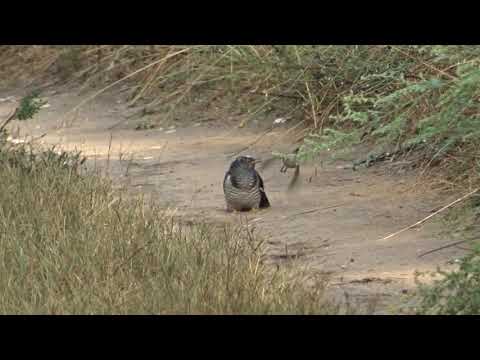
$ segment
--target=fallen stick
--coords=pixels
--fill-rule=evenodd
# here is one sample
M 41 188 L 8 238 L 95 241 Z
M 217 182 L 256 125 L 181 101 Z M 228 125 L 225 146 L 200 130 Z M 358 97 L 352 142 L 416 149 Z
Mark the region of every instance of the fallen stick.
M 442 246 L 438 248 L 433 249 L 425 252 L 417 256 L 419 257 L 419 258 L 431 253 L 448 248 L 468 241 L 469 240 L 462 240 L 446 245 Z
M 300 215 L 307 214 L 323 210 L 327 210 L 329 209 L 338 207 L 343 205 L 347 205 L 347 203 L 341 203 L 343 204 L 339 204 L 321 208 L 317 208 L 304 211 L 296 213 L 289 215 L 282 216 L 282 220 L 292 217 Z M 267 217 L 259 217 L 261 218 L 256 218 L 250 221 L 252 223 L 259 221 L 261 221 Z
M 43 133 L 42 135 L 35 137 L 30 140 L 30 142 L 33 142 L 43 138 L 47 135 L 47 133 Z
M 382 241 L 388 239 L 406 231 L 419 225 L 423 223 L 428 220 L 434 216 L 460 202 L 474 194 L 480 190 L 480 188 L 477 188 L 469 193 L 436 211 L 423 219 L 409 226 L 389 235 L 383 238 L 378 240 L 378 241 Z
M 326 210 L 342 206 L 343 205 L 347 205 L 347 203 L 343 203 L 339 204 L 326 207 L 321 208 L 317 208 L 304 211 L 281 217 L 284 219 L 296 216 L 301 215 L 307 214 L 323 210 Z
M 15 108 L 8 116 L 7 118 L 0 127 L 0 132 L 3 131 L 3 130 L 9 122 L 10 122 L 17 116 L 18 112 L 18 108 Z

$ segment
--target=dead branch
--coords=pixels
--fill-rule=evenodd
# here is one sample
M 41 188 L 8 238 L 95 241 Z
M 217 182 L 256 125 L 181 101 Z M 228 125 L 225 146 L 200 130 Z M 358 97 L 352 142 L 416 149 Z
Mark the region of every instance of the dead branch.
M 343 205 L 347 205 L 347 203 L 342 203 L 340 204 L 334 205 L 326 207 L 321 208 L 317 208 L 304 211 L 296 213 L 291 215 L 285 216 L 283 216 L 283 220 L 284 219 L 290 218 L 295 216 L 307 214 L 323 210 L 326 210 L 342 206 Z
M 383 238 L 378 240 L 378 241 L 382 241 L 388 239 L 406 231 L 419 225 L 425 222 L 431 218 L 447 209 L 460 202 L 471 196 L 480 190 L 480 188 L 477 188 L 469 193 L 454 201 L 438 210 L 421 220 L 409 226 L 389 235 Z
M 428 254 L 448 248 L 468 241 L 469 240 L 463 240 L 442 246 L 438 248 L 433 249 L 425 252 L 417 256 L 420 258 Z
M 5 128 L 8 123 L 12 121 L 17 115 L 18 111 L 18 107 L 13 110 L 4 122 L 0 127 L 0 132 Z

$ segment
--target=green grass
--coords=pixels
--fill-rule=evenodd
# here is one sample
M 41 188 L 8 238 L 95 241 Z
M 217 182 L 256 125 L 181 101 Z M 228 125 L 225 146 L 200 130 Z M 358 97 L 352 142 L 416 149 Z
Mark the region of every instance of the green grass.
M 263 242 L 243 226 L 217 226 L 205 223 L 186 225 L 163 210 L 138 198 L 133 200 L 122 191 L 113 190 L 110 182 L 80 168 L 81 156 L 52 152 L 32 152 L 25 146 L 13 148 L 4 143 L 0 153 L 0 283 L 0 314 L 312 314 L 336 313 L 336 307 L 327 303 L 323 298 L 324 278 L 310 279 L 310 286 L 305 287 L 305 273 L 283 266 L 277 270 L 266 263 Z

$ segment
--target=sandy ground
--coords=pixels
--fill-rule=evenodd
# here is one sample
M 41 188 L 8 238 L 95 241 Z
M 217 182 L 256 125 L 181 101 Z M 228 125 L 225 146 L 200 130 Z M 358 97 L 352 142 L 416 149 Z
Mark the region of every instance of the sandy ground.
M 442 229 L 438 222 L 433 221 L 386 240 L 380 239 L 421 219 L 451 200 L 417 185 L 413 176 L 407 172 L 393 175 L 383 166 L 355 171 L 344 168 L 347 162 L 317 162 L 302 166 L 297 188 L 290 192 L 286 191 L 293 173 L 282 174 L 278 163 L 261 171 L 272 208 L 243 214 L 226 214 L 221 182 L 234 153 L 254 142 L 263 131 L 258 128 L 236 128 L 221 119 L 197 123 L 191 120 L 164 128 L 138 131 L 134 129 L 138 119 L 128 117 L 136 111 L 127 107 L 119 94 L 104 95 L 81 107 L 74 117 L 68 112 L 88 95 L 79 96 L 75 91 L 57 91 L 45 92 L 49 104 L 32 120 L 23 122 L 15 121 L 9 126 L 15 137 L 47 135 L 40 140 L 47 145 L 56 144 L 65 149 L 82 151 L 95 166 L 109 166 L 109 174 L 117 183 L 129 186 L 133 190 L 155 198 L 161 205 L 176 208 L 180 214 L 210 221 L 229 222 L 248 221 L 260 235 L 266 238 L 271 261 L 281 263 L 289 260 L 294 255 L 299 266 L 306 264 L 314 271 L 320 271 L 331 275 L 330 291 L 341 299 L 347 293 L 350 302 L 377 304 L 377 313 L 408 312 L 408 300 L 414 288 L 414 272 L 435 270 L 438 265 L 448 269 L 450 262 L 463 254 L 463 249 L 451 248 L 420 258 L 418 254 L 450 242 L 442 234 Z M 279 127 L 266 135 L 243 154 L 247 153 L 265 159 L 273 150 L 280 151 L 290 146 L 286 141 L 285 128 Z M 20 98 L 21 92 L 0 92 L 0 119 L 4 118 Z

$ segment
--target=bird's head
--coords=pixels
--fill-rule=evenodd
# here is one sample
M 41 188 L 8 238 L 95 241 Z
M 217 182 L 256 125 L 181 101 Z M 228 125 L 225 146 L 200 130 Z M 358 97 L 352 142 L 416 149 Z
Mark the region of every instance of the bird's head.
M 232 166 L 236 166 L 250 169 L 255 169 L 256 162 L 257 163 L 261 161 L 254 158 L 251 156 L 240 156 L 236 158 L 236 159 L 232 164 Z

